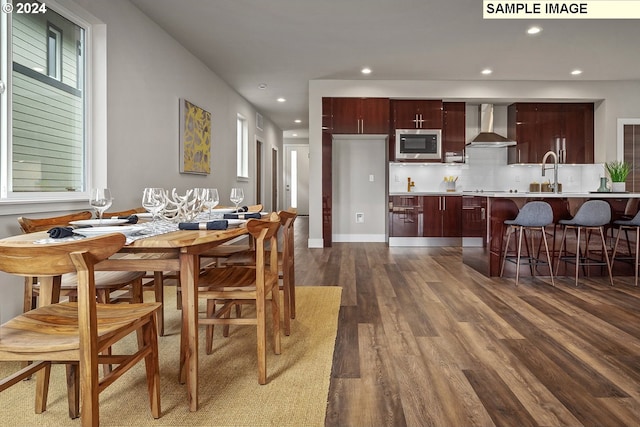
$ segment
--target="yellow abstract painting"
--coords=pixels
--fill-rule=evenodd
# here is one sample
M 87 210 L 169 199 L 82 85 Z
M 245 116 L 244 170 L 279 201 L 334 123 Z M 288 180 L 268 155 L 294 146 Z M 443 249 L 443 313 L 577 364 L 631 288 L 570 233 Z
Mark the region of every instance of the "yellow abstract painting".
M 180 99 L 180 173 L 209 174 L 211 170 L 210 159 L 211 161 L 211 114 L 205 110 L 184 99 Z

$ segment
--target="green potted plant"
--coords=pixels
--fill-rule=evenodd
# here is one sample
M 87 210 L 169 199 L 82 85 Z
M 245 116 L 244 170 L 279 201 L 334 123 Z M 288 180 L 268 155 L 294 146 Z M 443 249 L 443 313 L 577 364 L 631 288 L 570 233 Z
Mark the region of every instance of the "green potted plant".
M 630 165 L 622 161 L 613 161 L 605 164 L 606 169 L 610 176 L 612 183 L 612 192 L 624 192 L 626 189 L 625 181 L 630 171 Z

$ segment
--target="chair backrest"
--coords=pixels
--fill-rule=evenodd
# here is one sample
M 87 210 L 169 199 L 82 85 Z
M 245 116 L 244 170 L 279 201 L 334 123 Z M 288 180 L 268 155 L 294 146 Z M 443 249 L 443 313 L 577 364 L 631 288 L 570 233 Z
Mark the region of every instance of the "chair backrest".
M 532 201 L 525 204 L 520 210 L 516 218 L 513 222 L 518 225 L 533 227 L 542 227 L 553 223 L 553 211 L 549 203 L 542 201 Z
M 297 213 L 293 210 L 289 210 L 283 211 L 278 212 L 278 216 L 280 217 L 280 221 L 283 232 L 283 262 L 287 261 L 292 262 L 294 254 L 294 222 L 297 217 Z
M 247 229 L 255 241 L 255 247 L 256 275 L 259 277 L 264 275 L 265 259 L 265 250 L 268 242 L 270 249 L 270 269 L 273 274 L 278 274 L 277 234 L 280 227 L 280 219 L 276 213 L 272 213 L 267 219 L 249 219 L 246 224 Z
M 103 214 L 103 218 L 120 217 L 134 215 L 138 213 L 142 213 L 147 212 L 145 208 L 141 207 L 125 210 L 120 211 L 106 212 Z
M 29 233 L 48 230 L 54 227 L 61 226 L 68 226 L 71 221 L 90 219 L 92 216 L 92 212 L 88 211 L 83 211 L 75 213 L 60 216 L 44 218 L 35 218 L 19 217 L 18 222 L 21 228 L 24 233 Z
M 609 223 L 611 219 L 611 207 L 605 200 L 590 200 L 582 204 L 572 220 L 572 223 L 584 226 L 592 226 L 596 227 L 605 225 Z
M 0 271 L 21 276 L 55 276 L 78 271 L 79 267 L 86 270 L 88 265 L 92 265 L 113 255 L 123 246 L 126 240 L 125 236 L 121 232 L 102 236 L 51 244 L 26 244 L 22 241 L 0 240 Z M 79 266 L 72 258 L 72 254 L 82 256 L 86 261 Z

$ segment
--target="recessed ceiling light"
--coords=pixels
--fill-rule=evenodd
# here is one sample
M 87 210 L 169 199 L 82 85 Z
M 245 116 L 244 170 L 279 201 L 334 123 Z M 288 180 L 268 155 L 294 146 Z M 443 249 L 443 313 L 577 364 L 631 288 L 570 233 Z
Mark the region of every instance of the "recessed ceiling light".
M 540 27 L 534 26 L 532 27 L 531 27 L 527 30 L 527 34 L 532 35 L 540 33 L 542 30 Z
M 492 74 L 492 70 L 487 68 L 488 69 L 484 69 L 480 72 L 484 75 L 488 75 Z
M 575 76 L 582 74 L 582 70 L 577 69 L 572 71 L 571 70 L 571 74 Z
M 267 84 L 265 83 L 260 83 L 258 86 L 259 89 L 265 89 L 267 88 Z
M 296 123 L 300 123 L 303 122 L 299 119 L 295 119 L 294 122 Z
M 371 74 L 372 70 L 370 68 L 366 67 L 361 70 L 362 75 L 363 74 Z
M 293 133 L 292 135 L 293 137 L 297 137 L 299 135 L 297 133 Z
M 34 67 L 33 66 L 33 70 L 37 72 L 44 72 L 44 69 L 41 67 L 36 67 L 38 66 Z
M 278 98 L 277 97 L 277 101 L 282 103 L 287 101 L 286 100 L 286 99 L 282 97 Z

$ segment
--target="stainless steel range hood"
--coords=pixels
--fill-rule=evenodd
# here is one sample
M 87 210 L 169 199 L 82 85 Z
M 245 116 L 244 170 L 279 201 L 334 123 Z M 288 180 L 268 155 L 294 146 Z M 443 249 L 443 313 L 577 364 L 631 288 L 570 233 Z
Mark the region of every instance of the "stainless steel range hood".
M 498 134 L 493 131 L 493 104 L 480 104 L 480 133 L 471 141 L 466 145 L 472 147 L 506 147 L 516 145 L 516 141 L 511 140 Z

